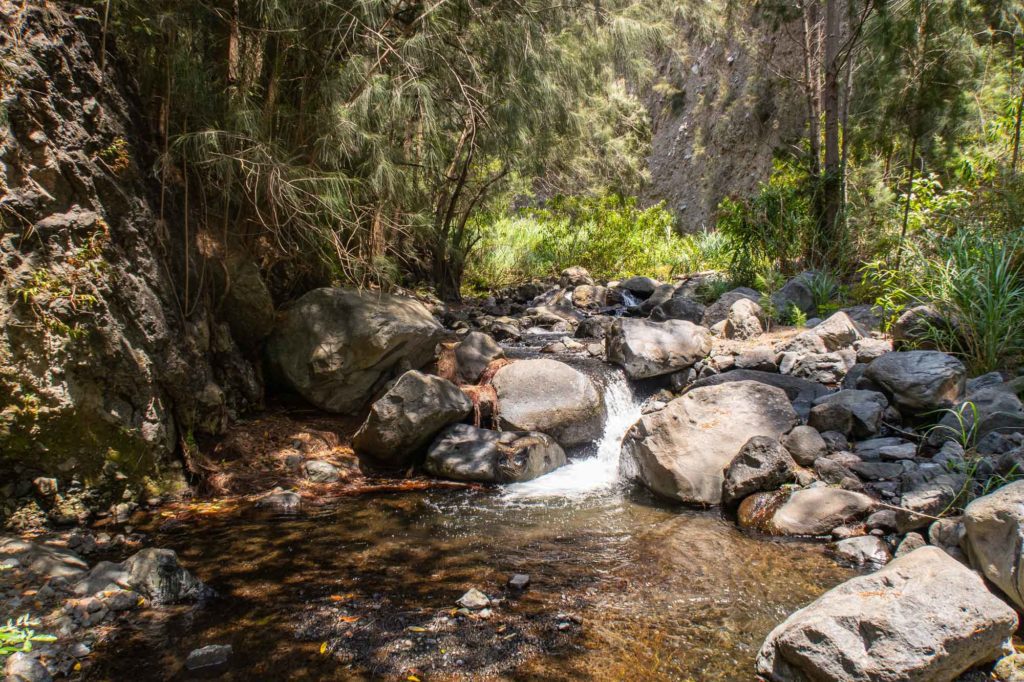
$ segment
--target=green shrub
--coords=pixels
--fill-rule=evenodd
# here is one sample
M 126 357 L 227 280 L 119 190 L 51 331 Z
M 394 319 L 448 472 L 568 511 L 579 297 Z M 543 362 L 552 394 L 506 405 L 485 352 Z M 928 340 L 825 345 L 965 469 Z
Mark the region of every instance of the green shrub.
M 926 322 L 926 340 L 940 349 L 960 356 L 975 373 L 1019 365 L 1024 348 L 1024 229 L 1005 234 L 990 234 L 978 227 L 964 228 L 948 238 L 935 236 L 931 240 L 907 241 L 900 270 L 883 262 L 870 263 L 863 270 L 865 283 L 877 293 L 876 302 L 894 314 L 905 305 L 930 304 L 936 308 L 943 322 Z
M 36 633 L 32 628 L 39 625 L 38 621 L 30 618 L 27 614 L 14 620 L 8 620 L 5 625 L 0 625 L 0 658 L 19 652 L 27 652 L 32 650 L 33 643 L 48 642 L 56 641 L 56 636 Z

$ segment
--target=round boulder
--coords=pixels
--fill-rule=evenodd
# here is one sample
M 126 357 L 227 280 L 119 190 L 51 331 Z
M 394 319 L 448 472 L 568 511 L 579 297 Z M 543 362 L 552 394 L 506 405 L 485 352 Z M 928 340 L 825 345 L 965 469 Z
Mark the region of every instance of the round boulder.
M 564 451 L 551 437 L 543 433 L 506 431 L 500 432 L 483 429 L 464 424 L 454 424 L 441 433 L 429 449 L 424 467 L 428 473 L 438 477 L 457 480 L 493 483 L 505 483 L 527 481 L 547 473 L 565 464 L 567 460 Z
M 683 320 L 671 320 L 659 322 L 633 318 L 621 318 L 613 324 L 606 337 L 606 356 L 609 362 L 621 365 L 631 380 L 671 374 L 690 367 L 708 355 L 712 346 L 712 340 L 708 329 Z
M 960 361 L 949 355 L 936 351 L 908 351 L 888 353 L 874 360 L 865 372 L 865 377 L 876 384 L 889 394 L 898 409 L 916 414 L 952 407 L 961 399 L 965 391 L 966 369 Z
M 588 377 L 565 363 L 547 359 L 518 360 L 498 370 L 492 381 L 496 393 L 501 428 L 522 431 L 537 431 L 550 435 L 564 447 L 592 442 L 602 434 L 605 417 L 605 408 L 602 396 L 594 382 Z

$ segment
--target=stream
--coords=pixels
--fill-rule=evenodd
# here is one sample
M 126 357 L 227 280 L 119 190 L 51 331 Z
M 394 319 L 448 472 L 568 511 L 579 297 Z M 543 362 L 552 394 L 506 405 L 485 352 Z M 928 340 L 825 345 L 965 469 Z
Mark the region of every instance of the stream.
M 233 645 L 229 668 L 216 672 L 218 679 L 404 680 L 479 679 L 540 680 L 750 680 L 757 649 L 767 633 L 793 611 L 853 574 L 827 557 L 821 544 L 764 539 L 741 532 L 717 510 L 700 511 L 669 505 L 621 483 L 618 473 L 619 442 L 640 415 L 641 400 L 618 371 L 597 360 L 558 356 L 596 377 L 604 388 L 609 417 L 601 441 L 572 455 L 570 464 L 541 478 L 486 492 L 436 491 L 343 498 L 317 512 L 286 516 L 247 511 L 210 516 L 188 524 L 153 524 L 147 530 L 151 545 L 176 549 L 183 564 L 216 590 L 218 596 L 202 606 L 150 610 L 111 646 L 97 651 L 88 679 L 199 679 L 182 665 L 189 650 L 210 644 Z M 488 618 L 458 616 L 455 601 L 473 586 L 497 600 Z M 529 574 L 531 586 L 520 594 L 505 585 L 515 572 Z M 537 352 L 531 347 L 509 350 L 520 358 Z

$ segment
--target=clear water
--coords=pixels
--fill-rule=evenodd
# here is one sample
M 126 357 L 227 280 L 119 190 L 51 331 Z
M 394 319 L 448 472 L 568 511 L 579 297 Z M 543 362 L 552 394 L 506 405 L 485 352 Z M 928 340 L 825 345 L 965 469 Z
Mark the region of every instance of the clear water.
M 531 482 L 483 492 L 438 491 L 343 498 L 298 516 L 264 516 L 250 509 L 168 523 L 159 517 L 143 528 L 151 545 L 176 549 L 182 563 L 219 592 L 209 604 L 148 611 L 108 646 L 98 648 L 79 678 L 101 680 L 184 680 L 198 677 L 183 668 L 189 650 L 211 644 L 232 644 L 234 653 L 227 669 L 206 675 L 223 680 L 622 680 L 730 681 L 751 679 L 756 651 L 768 632 L 787 615 L 852 574 L 829 559 L 820 545 L 750 537 L 719 513 L 671 506 L 624 485 L 618 478 L 619 444 L 640 413 L 640 402 L 619 372 L 593 360 L 568 360 L 583 368 L 605 387 L 609 419 L 601 440 L 563 468 Z M 456 599 L 473 586 L 500 601 L 490 619 L 452 617 Z M 533 581 L 526 593 L 514 593 L 505 584 L 513 573 L 528 573 Z

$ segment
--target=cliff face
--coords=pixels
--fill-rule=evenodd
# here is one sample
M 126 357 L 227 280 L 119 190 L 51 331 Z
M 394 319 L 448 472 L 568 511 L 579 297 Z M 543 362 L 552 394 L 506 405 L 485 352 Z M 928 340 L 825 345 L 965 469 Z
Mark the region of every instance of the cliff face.
M 230 416 L 261 402 L 262 389 L 257 370 L 240 352 L 227 325 L 214 319 L 212 300 L 196 294 L 209 266 L 188 245 L 187 223 L 176 217 L 160 217 L 160 192 L 152 176 L 153 157 L 136 146 L 147 138 L 131 105 L 130 79 L 108 59 L 105 74 L 99 68 L 100 23 L 92 10 L 49 2 L 24 4 L 0 0 L 0 383 L 0 519 L 27 493 L 25 481 L 43 475 L 90 485 L 108 479 L 133 481 L 139 495 L 146 480 L 153 484 L 182 476 L 176 450 L 195 434 L 220 432 Z
M 770 176 L 775 151 L 800 139 L 806 125 L 806 111 L 799 88 L 786 77 L 800 72 L 799 27 L 790 25 L 775 26 L 757 10 L 754 3 L 733 7 L 712 33 L 702 33 L 695 29 L 682 29 L 675 54 L 662 62 L 658 82 L 648 100 L 653 126 L 652 154 L 649 159 L 651 178 L 645 199 L 667 201 L 668 207 L 676 213 L 683 231 L 689 232 L 713 226 L 716 207 L 724 196 L 750 194 Z

